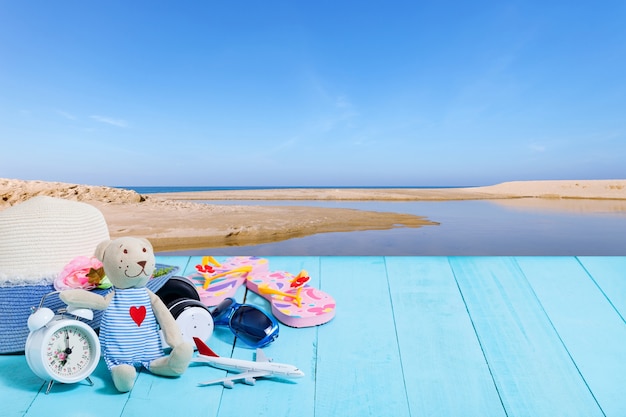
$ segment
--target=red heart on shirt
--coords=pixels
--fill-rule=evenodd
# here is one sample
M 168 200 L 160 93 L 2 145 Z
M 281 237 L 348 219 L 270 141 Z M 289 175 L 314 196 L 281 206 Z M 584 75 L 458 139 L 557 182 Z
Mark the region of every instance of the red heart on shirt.
M 132 306 L 129 311 L 131 317 L 135 323 L 139 326 L 140 326 L 146 316 L 146 308 L 147 307 L 143 306 L 138 307 Z

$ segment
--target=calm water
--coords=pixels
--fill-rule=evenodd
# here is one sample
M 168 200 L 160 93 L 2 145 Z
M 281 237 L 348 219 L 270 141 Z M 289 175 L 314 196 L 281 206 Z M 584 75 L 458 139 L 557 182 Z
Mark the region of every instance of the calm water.
M 399 228 L 390 230 L 326 233 L 272 243 L 249 246 L 238 246 L 160 253 L 164 255 L 257 255 L 261 256 L 286 255 L 626 255 L 626 202 L 613 200 L 609 201 L 579 200 L 525 200 L 417 202 L 290 201 L 205 201 L 211 204 L 276 205 L 292 205 L 351 208 L 366 210 L 406 213 L 424 216 L 441 225 L 416 228 Z

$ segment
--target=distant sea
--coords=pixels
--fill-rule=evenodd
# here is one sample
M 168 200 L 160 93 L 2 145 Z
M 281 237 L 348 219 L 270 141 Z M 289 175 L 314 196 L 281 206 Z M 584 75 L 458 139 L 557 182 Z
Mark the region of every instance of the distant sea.
M 114 186 L 114 188 L 119 188 L 133 190 L 140 194 L 168 193 L 177 192 L 212 191 L 226 191 L 259 190 L 282 189 L 424 189 L 447 188 L 469 188 L 474 186 Z

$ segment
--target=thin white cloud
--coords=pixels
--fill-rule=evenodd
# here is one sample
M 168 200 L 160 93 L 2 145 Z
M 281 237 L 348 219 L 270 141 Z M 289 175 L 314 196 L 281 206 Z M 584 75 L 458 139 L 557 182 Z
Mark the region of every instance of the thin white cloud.
M 61 116 L 69 120 L 76 120 L 77 118 L 76 116 L 72 114 L 62 110 L 56 110 L 56 113 Z
M 115 126 L 124 128 L 128 126 L 128 124 L 125 120 L 121 119 L 116 119 L 105 116 L 97 115 L 91 115 L 90 118 L 97 121 Z
M 276 144 L 275 146 L 263 148 L 260 152 L 253 154 L 255 158 L 259 157 L 264 159 L 267 158 L 272 158 L 276 155 L 284 155 L 285 152 L 288 152 L 298 145 L 299 140 L 295 137 L 292 137 Z
M 340 127 L 351 128 L 355 127 L 354 121 L 359 115 L 358 111 L 356 111 L 353 105 L 347 96 L 343 95 L 340 95 L 334 98 L 333 106 L 318 123 L 319 129 L 323 132 L 328 132 Z

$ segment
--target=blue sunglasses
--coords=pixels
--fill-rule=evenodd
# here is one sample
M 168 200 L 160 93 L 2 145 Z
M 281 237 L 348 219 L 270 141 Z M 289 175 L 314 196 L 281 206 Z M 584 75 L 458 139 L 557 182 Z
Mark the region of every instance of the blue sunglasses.
M 268 345 L 278 337 L 279 329 L 277 321 L 262 310 L 255 306 L 247 304 L 240 304 L 236 302 L 234 298 L 229 297 L 225 299 L 212 310 L 211 313 L 215 326 L 228 326 L 234 335 L 252 347 L 256 348 L 260 348 Z

